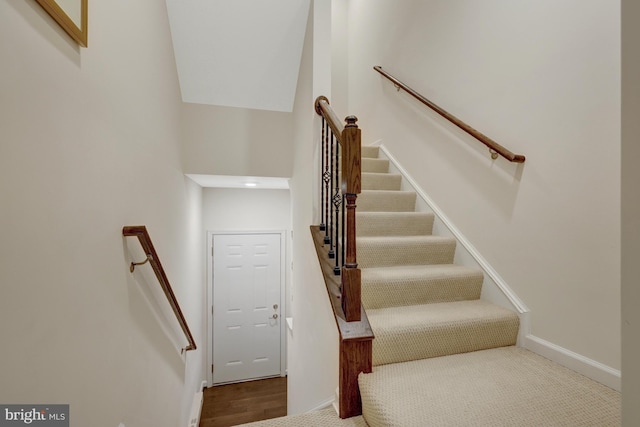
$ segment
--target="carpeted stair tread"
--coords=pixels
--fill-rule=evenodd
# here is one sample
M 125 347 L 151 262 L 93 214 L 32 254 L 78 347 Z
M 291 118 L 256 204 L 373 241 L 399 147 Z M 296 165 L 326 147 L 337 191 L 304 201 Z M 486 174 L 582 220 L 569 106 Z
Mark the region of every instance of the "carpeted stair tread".
M 361 172 L 385 173 L 389 172 L 389 161 L 385 159 L 369 158 L 363 157 L 361 160 Z
M 411 212 L 415 211 L 416 197 L 416 193 L 412 191 L 373 190 L 363 190 L 357 199 L 357 212 Z
M 373 366 L 442 356 L 511 345 L 515 345 L 518 333 L 519 319 L 515 312 L 481 300 L 472 300 L 375 309 L 367 310 L 367 315 L 375 336 L 373 343 Z
M 370 427 L 472 426 L 476 427 L 513 426 L 619 426 L 621 400 L 618 392 L 524 349 L 512 346 L 376 367 L 372 374 L 360 374 L 359 379 L 364 417 Z
M 398 236 L 427 235 L 431 235 L 434 219 L 433 213 L 419 212 L 357 212 L 356 217 L 357 236 Z
M 362 190 L 400 190 L 402 177 L 400 174 L 383 173 L 363 172 L 362 175 Z
M 481 270 L 450 264 L 443 265 L 419 265 L 373 268 L 365 268 L 361 270 L 362 296 L 362 302 L 366 310 L 388 307 L 479 299 L 483 280 L 483 274 Z
M 377 146 L 368 146 L 364 145 L 362 146 L 361 147 L 361 157 L 364 158 L 378 158 L 379 152 L 379 147 Z
M 454 238 L 428 235 L 430 236 L 366 236 L 357 238 L 356 246 L 359 268 L 384 267 L 402 265 L 420 265 L 445 264 L 452 263 L 454 258 L 456 242 Z

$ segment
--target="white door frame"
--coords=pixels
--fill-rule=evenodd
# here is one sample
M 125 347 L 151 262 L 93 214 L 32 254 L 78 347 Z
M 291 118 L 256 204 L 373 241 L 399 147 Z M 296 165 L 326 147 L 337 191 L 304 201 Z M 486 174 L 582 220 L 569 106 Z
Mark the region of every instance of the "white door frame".
M 280 279 L 280 312 L 279 317 L 281 349 L 280 350 L 280 377 L 286 376 L 286 335 L 285 318 L 286 310 L 285 306 L 286 298 L 286 290 L 285 286 L 286 274 L 285 266 L 286 260 L 286 230 L 270 230 L 248 231 L 207 231 L 207 310 L 207 332 L 206 336 L 207 348 L 207 377 L 208 387 L 213 387 L 213 373 L 211 367 L 213 363 L 213 254 L 213 241 L 215 235 L 244 235 L 267 234 L 275 234 L 280 235 L 280 266 L 281 270 Z

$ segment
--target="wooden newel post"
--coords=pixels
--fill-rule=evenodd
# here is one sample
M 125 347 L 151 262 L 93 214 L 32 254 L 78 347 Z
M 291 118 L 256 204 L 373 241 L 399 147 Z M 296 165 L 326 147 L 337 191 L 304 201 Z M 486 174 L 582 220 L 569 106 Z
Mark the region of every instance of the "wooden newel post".
M 346 250 L 345 263 L 342 269 L 342 307 L 347 321 L 361 321 L 361 272 L 358 268 L 356 252 L 356 204 L 357 196 L 361 191 L 361 132 L 356 123 L 358 118 L 354 116 L 349 116 L 345 119 L 346 124 L 342 133 L 343 148 L 342 157 L 342 192 L 345 196 L 346 220 Z
M 314 105 L 316 113 L 323 117 L 323 126 L 328 126 L 340 145 L 341 161 L 341 171 L 333 171 L 336 187 L 340 184 L 341 188 L 334 188 L 340 199 L 335 201 L 336 209 L 340 207 L 342 211 L 340 221 L 336 210 L 336 229 L 342 224 L 341 244 L 336 231 L 334 247 L 339 247 L 342 260 L 342 268 L 338 267 L 337 254 L 335 267 L 324 247 L 328 242 L 324 241 L 319 228 L 314 237 L 319 258 L 324 265 L 323 271 L 340 334 L 339 383 L 339 418 L 346 418 L 362 414 L 361 398 L 358 383 L 358 377 L 361 372 L 368 373 L 372 372 L 372 341 L 374 337 L 371 327 L 361 305 L 361 272 L 358 266 L 356 252 L 356 204 L 358 195 L 361 191 L 361 131 L 356 124 L 358 119 L 354 116 L 347 116 L 344 126 L 330 106 L 327 97 L 320 96 L 315 101 Z M 341 275 L 341 295 L 335 295 L 336 279 L 336 269 Z M 330 196 L 327 191 L 322 203 L 328 206 Z M 325 168 L 324 173 L 333 168 L 333 162 L 331 168 Z

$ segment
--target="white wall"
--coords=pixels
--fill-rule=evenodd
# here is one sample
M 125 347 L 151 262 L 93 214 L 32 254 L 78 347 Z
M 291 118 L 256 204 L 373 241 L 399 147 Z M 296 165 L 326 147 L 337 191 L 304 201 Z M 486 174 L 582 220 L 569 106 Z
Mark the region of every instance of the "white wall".
M 183 176 L 180 155 L 180 97 L 164 2 L 145 0 L 134 2 L 89 2 L 89 49 L 79 49 L 36 2 L 0 2 L 0 237 L 0 339 L 2 350 L 0 369 L 0 401 L 4 403 L 70 403 L 72 426 L 116 427 L 121 421 L 128 427 L 185 425 L 191 401 L 203 378 L 203 334 L 204 266 L 200 187 Z M 181 337 L 167 334 L 153 315 L 154 305 L 146 299 L 141 275 L 129 273 L 129 248 L 139 248 L 135 241 L 127 243 L 120 233 L 124 225 L 146 224 L 199 348 L 182 359 L 180 353 Z
M 317 93 L 314 88 L 325 91 L 325 95 L 331 95 L 326 74 L 330 69 L 325 57 L 322 63 L 325 67 L 316 69 L 319 52 L 330 53 L 330 45 L 317 50 L 315 44 L 323 41 L 330 42 L 330 37 L 316 38 L 316 31 L 330 31 L 330 23 L 324 22 L 319 26 L 313 22 L 314 10 L 321 8 L 319 15 L 323 17 L 330 16 L 330 2 L 323 0 L 314 0 L 307 29 L 294 110 L 294 167 L 291 183 L 293 227 L 294 231 L 293 254 L 293 299 L 292 312 L 294 320 L 294 329 L 288 344 L 288 414 L 304 413 L 332 399 L 338 383 L 338 333 L 309 229 L 314 222 L 314 159 L 319 139 L 315 137 L 315 130 L 320 128 L 312 105 Z
M 287 296 L 286 315 L 289 316 L 290 312 L 291 242 L 291 203 L 289 190 L 232 189 L 222 188 L 204 188 L 203 193 L 203 224 L 206 231 L 216 232 L 233 231 L 286 231 L 285 242 L 285 284 Z
M 343 119 L 350 114 L 347 109 L 348 105 L 348 58 L 349 54 L 348 49 L 348 0 L 331 0 L 331 28 L 332 32 L 331 37 L 332 41 L 331 52 L 331 94 L 330 103 L 332 107 L 337 113 L 339 118 Z
M 407 170 L 531 309 L 531 334 L 618 370 L 620 365 L 620 3 L 591 0 L 516 2 L 505 0 L 418 1 L 352 0 L 349 4 L 349 112 L 358 115 L 366 144 L 380 139 Z M 528 156 L 525 164 L 519 168 L 501 159 L 492 162 L 485 147 L 424 108 L 371 69 L 379 64 L 433 101 L 514 152 Z
M 206 230 L 217 231 L 289 230 L 291 226 L 290 209 L 290 194 L 289 190 L 214 188 L 204 188 L 203 193 L 203 223 Z
M 288 113 L 240 108 L 222 107 L 193 104 L 182 104 L 182 115 L 183 166 L 186 173 L 197 174 L 254 176 L 290 177 L 292 172 L 292 114 Z
M 640 418 L 640 369 L 638 362 L 640 358 L 640 312 L 638 308 L 640 301 L 640 289 L 637 284 L 640 273 L 640 264 L 638 260 L 640 256 L 640 193 L 637 186 L 640 181 L 640 170 L 637 165 L 640 158 L 640 148 L 638 144 L 640 107 L 640 61 L 637 53 L 640 28 L 637 24 L 640 14 L 640 4 L 634 0 L 622 0 L 622 189 L 622 344 L 622 370 L 624 374 L 622 381 L 622 424 L 629 427 L 635 426 Z

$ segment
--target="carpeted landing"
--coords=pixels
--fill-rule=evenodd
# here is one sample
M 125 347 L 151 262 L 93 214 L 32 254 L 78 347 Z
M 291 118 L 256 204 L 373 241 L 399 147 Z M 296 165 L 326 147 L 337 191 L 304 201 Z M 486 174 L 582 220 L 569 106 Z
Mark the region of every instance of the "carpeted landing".
M 428 426 L 475 426 L 479 427 L 542 426 L 546 427 L 563 426 L 569 427 L 586 426 L 620 426 L 620 393 L 524 349 L 510 346 L 376 367 L 373 374 L 361 375 L 360 382 L 364 413 L 369 426 L 423 427 Z
M 362 416 L 353 417 L 344 420 L 339 418 L 332 406 L 324 409 L 308 413 L 277 418 L 246 424 L 242 424 L 242 426 L 261 427 L 368 427 Z
M 402 177 L 389 172 L 389 160 L 378 158 L 378 148 L 362 146 L 363 190 L 357 201 L 357 255 L 362 274 L 362 301 L 375 336 L 373 343 L 373 373 L 359 376 L 364 416 L 342 421 L 332 409 L 253 424 L 257 426 L 395 426 L 399 427 L 456 426 L 614 426 L 620 424 L 620 397 L 619 393 L 533 353 L 515 346 L 519 328 L 519 317 L 515 312 L 480 299 L 483 277 L 482 271 L 454 264 L 456 241 L 451 237 L 432 235 L 434 214 L 416 211 L 416 192 L 402 190 Z
M 332 408 L 300 415 L 285 417 L 249 424 L 255 427 L 323 427 L 346 426 L 351 427 L 378 426 L 401 427 L 461 426 L 488 427 L 603 427 L 620 425 L 620 393 L 524 349 L 510 346 L 376 367 L 374 373 L 361 376 L 360 385 L 366 422 L 362 416 L 341 420 Z

